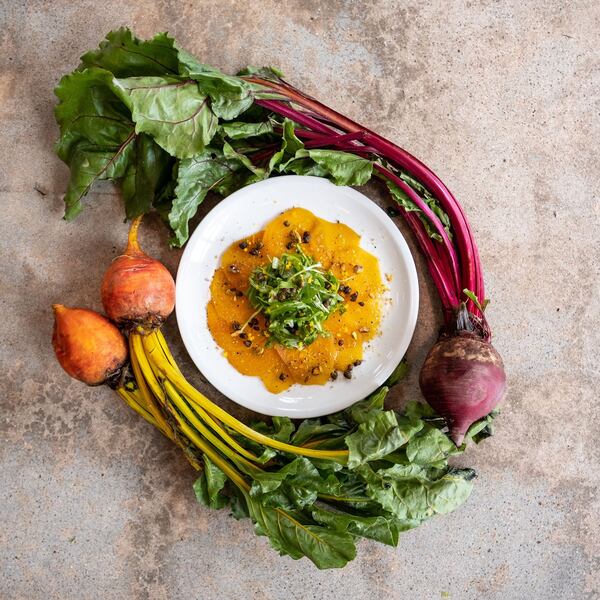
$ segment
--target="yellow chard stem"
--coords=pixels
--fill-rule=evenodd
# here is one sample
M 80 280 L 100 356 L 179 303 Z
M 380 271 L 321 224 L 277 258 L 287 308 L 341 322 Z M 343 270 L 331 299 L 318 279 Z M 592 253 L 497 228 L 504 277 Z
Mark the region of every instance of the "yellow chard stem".
M 147 387 L 137 356 L 135 342 L 136 334 L 130 335 L 130 359 L 132 370 L 145 406 L 156 422 L 156 426 L 168 437 L 173 440 L 174 436 L 171 429 Z
M 185 421 L 181 420 L 180 424 L 182 432 L 190 439 L 195 446 L 200 450 L 242 491 L 247 492 L 250 490 L 250 486 L 243 478 L 240 473 L 222 458 L 210 445 L 207 441 L 202 439 Z
M 140 389 L 148 391 L 148 395 L 153 394 L 163 405 L 165 401 L 165 396 L 164 391 L 156 377 L 154 370 L 145 353 L 143 344 L 142 343 L 143 335 L 138 333 L 132 333 L 130 336 L 130 347 L 133 367 L 136 380 L 141 379 L 142 383 L 138 382 Z M 138 371 L 136 373 L 136 365 Z
M 169 363 L 178 373 L 182 375 L 182 374 L 174 358 L 171 353 L 165 338 L 160 329 L 156 329 L 153 334 L 155 336 L 159 346 L 164 355 Z
M 146 410 L 139 401 L 138 395 L 133 392 L 122 387 L 116 389 L 117 394 L 136 412 L 141 416 L 149 423 L 156 427 L 160 432 L 182 449 L 186 457 L 194 469 L 199 470 L 200 466 L 197 459 L 181 441 L 182 440 L 176 438 L 171 428 L 165 430 L 158 425 L 151 413 Z
M 254 464 L 242 456 L 234 456 L 236 451 L 255 458 L 252 454 L 247 451 L 234 440 L 224 432 L 218 431 L 216 433 L 223 433 L 228 439 L 229 447 L 212 433 L 196 416 L 185 400 L 169 380 L 164 380 L 164 386 L 169 398 L 193 428 L 199 432 L 224 454 L 234 460 L 239 460 L 254 468 L 257 468 Z M 173 413 L 178 422 L 181 424 L 182 418 L 175 410 Z M 205 416 L 211 421 L 210 416 L 204 413 Z
M 197 428 L 187 421 L 180 414 L 175 411 L 174 415 L 181 429 L 185 423 L 192 431 L 193 431 L 208 443 L 211 444 L 224 455 L 235 464 L 242 463 L 251 468 L 257 470 L 262 470 L 244 458 L 238 455 L 221 440 L 217 437 L 205 426 L 201 422 Z
M 132 342 L 132 352 L 137 360 L 140 368 L 142 378 L 148 385 L 161 404 L 167 408 L 167 396 L 186 417 L 193 427 L 199 429 L 203 426 L 192 410 L 187 404 L 180 394 L 167 379 L 163 379 L 163 375 L 157 368 L 154 361 L 149 360 L 144 351 L 142 340 L 148 337 L 134 332 L 131 336 Z M 219 426 L 205 411 L 200 408 L 196 412 L 233 448 L 250 460 L 256 460 L 257 457 L 245 449 L 223 430 Z M 158 343 L 155 347 L 156 352 L 162 352 L 166 359 L 166 355 Z M 175 417 L 179 416 L 170 411 Z
M 190 464 L 197 470 L 200 468 L 199 463 L 186 446 L 185 440 L 182 440 L 178 434 L 166 420 L 160 408 L 159 403 L 165 404 L 166 398 L 163 391 L 155 377 L 150 365 L 147 360 L 140 339 L 141 335 L 133 332 L 130 336 L 130 359 L 135 378 L 142 396 L 153 416 L 155 412 L 159 414 L 162 423 L 157 423 L 157 427 L 183 451 Z M 151 389 L 147 386 L 151 385 Z
M 145 407 L 138 403 L 132 394 L 127 390 L 122 387 L 116 389 L 117 393 L 125 403 L 144 419 L 151 424 L 156 427 L 160 430 L 160 428 L 152 415 Z
M 203 409 L 197 405 L 193 408 L 189 407 L 187 398 L 176 391 L 174 397 L 169 393 L 172 400 L 177 403 L 178 408 L 184 413 L 192 425 L 196 427 L 196 414 L 231 447 L 241 455 L 252 461 L 257 461 L 258 457 L 242 446 L 224 430 L 220 423 L 214 419 Z M 156 336 L 157 346 L 163 354 L 166 360 L 181 374 L 174 360 L 167 347 L 163 336 L 157 331 L 154 335 Z M 163 384 L 166 390 L 167 384 L 172 385 L 168 380 L 164 380 Z M 155 375 L 160 376 L 155 370 Z
M 179 373 L 172 367 L 159 350 L 158 343 L 153 333 L 140 339 L 146 352 L 146 356 L 155 369 L 166 379 L 170 380 L 173 385 L 192 403 L 205 410 L 239 433 L 256 442 L 279 450 L 284 452 L 316 458 L 335 460 L 342 463 L 347 459 L 348 451 L 344 450 L 330 451 L 305 448 L 281 442 L 255 431 L 235 418 L 220 407 L 212 402 L 197 390 Z

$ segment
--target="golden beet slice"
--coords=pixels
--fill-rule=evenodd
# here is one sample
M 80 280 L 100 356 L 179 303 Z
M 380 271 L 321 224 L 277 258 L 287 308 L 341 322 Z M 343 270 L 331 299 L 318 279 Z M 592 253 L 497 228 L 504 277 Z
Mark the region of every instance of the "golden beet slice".
M 318 219 L 311 233 L 311 250 L 313 258 L 322 264 L 324 269 L 329 270 L 336 257 L 337 252 L 349 246 L 357 246 L 360 242 L 360 236 L 347 226 L 343 224 L 330 222 Z
M 246 322 L 255 311 L 251 305 L 248 299 L 241 289 L 243 283 L 236 274 L 233 274 L 224 268 L 220 268 L 216 270 L 211 283 L 211 299 L 218 315 L 223 319 L 228 321 L 230 325 L 235 322 L 242 324 Z
M 337 354 L 337 348 L 332 337 L 320 337 L 311 344 L 300 350 L 292 348 L 287 348 L 277 344 L 275 347 L 278 354 L 288 368 L 293 380 L 297 383 L 309 385 L 322 385 L 328 380 L 333 369 L 335 358 Z
M 252 330 L 249 331 L 245 340 L 238 336 L 232 334 L 230 323 L 226 320 L 219 317 L 212 300 L 207 306 L 207 318 L 210 331 L 217 344 L 224 350 L 224 355 L 232 366 L 239 372 L 245 375 L 256 376 L 260 377 L 266 388 L 273 393 L 278 393 L 288 388 L 293 382 L 288 369 L 274 348 L 266 348 L 264 344 L 266 340 L 263 335 Z M 252 343 L 248 348 L 246 342 Z
M 344 286 L 351 289 L 341 293 L 345 299 L 346 311 L 340 315 L 340 322 L 351 331 L 368 335 L 361 339 L 370 339 L 376 335 L 380 324 L 381 312 L 380 304 L 383 287 L 376 258 L 361 248 L 350 247 L 340 250 L 336 255 L 336 260 L 331 267 L 332 271 Z M 332 315 L 330 321 L 337 315 Z
M 249 237 L 240 239 L 231 245 L 222 255 L 220 264 L 222 269 L 226 271 L 229 281 L 238 289 L 245 292 L 248 287 L 248 279 L 253 270 L 258 266 L 264 264 L 267 260 L 263 250 L 263 233 L 262 231 Z
M 264 248 L 264 253 L 269 257 L 277 257 L 286 252 L 293 252 L 295 248 L 295 243 L 302 243 L 302 249 L 307 254 L 313 256 L 312 250 L 313 248 L 311 240 L 312 236 L 312 230 L 316 223 L 317 219 L 310 211 L 300 208 L 292 208 L 278 215 L 265 229 L 263 238 Z
M 380 300 L 383 287 L 376 258 L 359 247 L 349 246 L 336 252 L 335 261 L 330 267 L 343 286 L 347 286 L 351 289 L 342 293 L 345 299 L 345 312 L 333 314 L 327 321 L 325 326 L 338 342 L 339 349 L 335 364 L 336 368 L 343 371 L 349 364 L 362 359 L 363 343 L 376 337 L 380 325 L 381 311 Z

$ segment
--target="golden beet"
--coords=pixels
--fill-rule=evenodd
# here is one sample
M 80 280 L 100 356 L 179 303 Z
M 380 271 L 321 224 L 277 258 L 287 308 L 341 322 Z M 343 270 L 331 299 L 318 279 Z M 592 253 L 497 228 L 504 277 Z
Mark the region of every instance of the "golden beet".
M 71 376 L 89 385 L 98 385 L 117 375 L 127 359 L 127 345 L 124 337 L 115 325 L 102 315 L 94 311 L 82 308 L 69 308 L 59 304 L 53 304 L 55 320 L 52 341 L 56 356 L 63 369 Z
M 103 279 L 101 289 L 102 302 L 107 315 L 121 326 L 131 329 L 139 325 L 148 330 L 159 327 L 175 308 L 175 283 L 170 273 L 162 263 L 146 255 L 141 249 L 137 240 L 138 229 L 141 222 L 141 216 L 133 221 L 130 229 L 127 247 L 122 255 L 116 258 L 108 268 Z

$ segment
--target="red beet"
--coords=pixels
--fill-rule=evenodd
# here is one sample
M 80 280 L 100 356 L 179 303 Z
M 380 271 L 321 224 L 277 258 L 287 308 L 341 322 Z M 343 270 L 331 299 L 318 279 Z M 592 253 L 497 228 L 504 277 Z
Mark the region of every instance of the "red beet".
M 427 264 L 441 301 L 445 325 L 445 334 L 431 350 L 421 373 L 420 383 L 424 395 L 430 405 L 446 418 L 454 441 L 460 445 L 470 424 L 488 414 L 501 400 L 505 387 L 505 376 L 501 358 L 491 344 L 491 331 L 484 315 L 486 300 L 482 265 L 473 234 L 462 207 L 444 183 L 427 166 L 397 145 L 331 109 L 275 76 L 250 75 L 245 78 L 260 89 L 275 92 L 276 96 L 257 96 L 256 104 L 296 123 L 294 134 L 305 141 L 307 148 L 330 148 L 375 159 L 373 167 L 387 184 L 394 198 L 400 201 L 401 210 L 427 260 Z M 414 208 L 407 208 L 405 202 L 408 197 Z
M 420 374 L 420 387 L 427 402 L 447 421 L 451 437 L 458 447 L 462 444 L 465 434 L 472 423 L 490 413 L 502 399 L 506 386 L 506 379 L 502 359 L 491 343 L 483 339 L 476 333 L 465 331 L 459 331 L 453 334 L 443 336 L 432 348 L 426 358 Z

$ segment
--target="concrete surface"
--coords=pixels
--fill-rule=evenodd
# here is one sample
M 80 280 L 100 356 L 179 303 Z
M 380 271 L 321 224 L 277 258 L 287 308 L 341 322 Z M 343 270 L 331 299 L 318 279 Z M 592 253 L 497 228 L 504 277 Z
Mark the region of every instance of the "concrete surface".
M 600 599 L 600 497 L 599 248 L 599 4 L 592 0 L 559 1 L 273 2 L 110 0 L 103 2 L 80 1 L 2 0 L 0 37 L 1 231 L 3 333 L 0 354 L 0 596 L 4 599 L 192 599 L 240 598 L 275 599 L 483 598 L 493 600 Z M 191 488 L 194 475 L 177 451 L 105 389 L 90 389 L 69 379 L 57 366 L 50 347 L 52 301 L 99 308 L 98 284 L 103 270 L 125 239 L 120 200 L 109 184 L 94 189 L 85 212 L 74 225 L 63 222 L 61 200 L 68 172 L 51 150 L 57 133 L 52 114 L 54 85 L 109 29 L 129 23 L 142 37 L 167 29 L 200 58 L 232 72 L 245 64 L 275 64 L 304 89 L 405 146 L 433 167 L 463 202 L 479 241 L 491 303 L 489 315 L 510 379 L 510 389 L 495 436 L 463 458 L 480 472 L 474 493 L 465 508 L 404 535 L 397 550 L 361 542 L 358 559 L 342 571 L 318 572 L 309 562 L 280 558 L 244 523 L 197 506 Z M 438 325 L 437 306 L 424 276 L 421 318 L 408 358 L 418 367 Z M 151 219 L 142 233 L 145 246 L 175 269 L 180 255 L 166 248 L 166 231 Z M 172 319 L 166 332 L 188 374 L 206 388 L 187 360 Z M 419 394 L 413 377 L 393 394 L 396 405 Z

